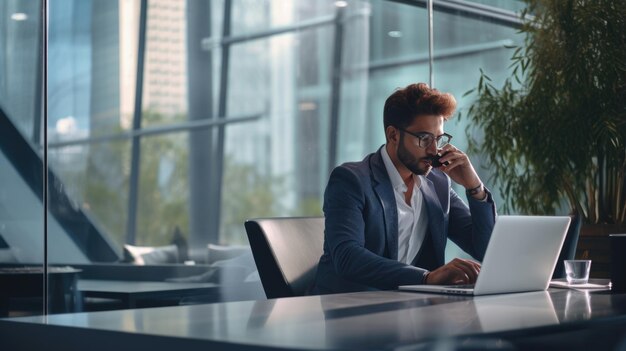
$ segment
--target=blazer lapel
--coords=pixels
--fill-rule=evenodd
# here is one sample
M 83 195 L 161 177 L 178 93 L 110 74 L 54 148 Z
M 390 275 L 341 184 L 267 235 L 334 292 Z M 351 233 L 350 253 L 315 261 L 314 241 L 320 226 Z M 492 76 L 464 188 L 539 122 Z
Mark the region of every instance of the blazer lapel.
M 383 218 L 386 230 L 386 240 L 388 251 L 388 255 L 390 259 L 398 260 L 398 222 L 397 207 L 395 202 L 395 198 L 389 177 L 386 170 L 381 154 L 382 147 L 371 157 L 370 165 L 373 181 L 373 188 L 383 208 Z
M 439 199 L 436 194 L 433 183 L 429 180 L 425 178 L 421 178 L 425 180 L 420 188 L 422 192 L 424 201 L 428 212 L 428 232 L 430 233 L 437 258 L 437 261 L 441 261 L 440 264 L 443 264 L 443 254 L 445 250 L 446 240 L 445 231 L 446 233 L 444 215 Z

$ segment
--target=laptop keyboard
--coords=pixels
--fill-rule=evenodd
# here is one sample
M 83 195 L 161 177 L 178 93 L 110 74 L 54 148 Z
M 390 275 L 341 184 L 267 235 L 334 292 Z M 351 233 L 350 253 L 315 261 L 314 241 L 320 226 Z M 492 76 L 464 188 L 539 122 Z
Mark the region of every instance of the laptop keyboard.
M 460 285 L 454 285 L 446 286 L 446 288 L 456 288 L 473 289 L 475 285 L 476 284 L 464 284 Z

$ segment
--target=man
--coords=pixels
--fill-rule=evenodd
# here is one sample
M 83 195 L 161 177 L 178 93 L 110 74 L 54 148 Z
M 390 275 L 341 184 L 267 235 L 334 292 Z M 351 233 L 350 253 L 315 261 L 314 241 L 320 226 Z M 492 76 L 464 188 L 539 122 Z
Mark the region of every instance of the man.
M 480 264 L 472 260 L 456 259 L 444 265 L 444 252 L 448 237 L 478 261 L 482 261 L 495 222 L 496 208 L 490 193 L 483 185 L 466 154 L 449 143 L 451 136 L 444 132 L 444 122 L 448 120 L 456 108 L 456 101 L 452 95 L 429 88 L 427 84 L 419 83 L 395 91 L 386 101 L 384 108 L 384 121 L 386 144 L 360 162 L 346 163 L 333 170 L 324 195 L 325 233 L 324 253 L 320 259 L 313 293 L 321 294 L 384 289 L 395 289 L 400 285 L 423 284 L 466 284 L 475 282 L 480 270 Z M 451 187 L 451 180 L 466 188 L 469 208 Z M 443 155 L 439 162 L 447 164 L 434 169 L 432 156 Z

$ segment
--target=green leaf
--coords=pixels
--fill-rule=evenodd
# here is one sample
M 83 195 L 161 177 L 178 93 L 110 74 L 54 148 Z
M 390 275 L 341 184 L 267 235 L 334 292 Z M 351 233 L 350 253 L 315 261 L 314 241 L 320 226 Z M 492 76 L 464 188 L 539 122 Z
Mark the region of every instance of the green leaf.
M 465 97 L 473 93 L 476 89 L 474 88 L 471 89 L 465 92 L 462 96 L 463 97 Z

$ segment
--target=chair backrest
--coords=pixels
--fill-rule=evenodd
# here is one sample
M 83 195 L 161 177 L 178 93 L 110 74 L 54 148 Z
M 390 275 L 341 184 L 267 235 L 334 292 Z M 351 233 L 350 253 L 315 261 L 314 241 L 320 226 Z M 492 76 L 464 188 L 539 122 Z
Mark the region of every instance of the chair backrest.
M 575 258 L 575 255 L 581 226 L 582 222 L 582 216 L 575 214 L 570 215 L 571 219 L 571 222 L 567 232 L 566 237 L 564 242 L 558 259 L 557 264 L 553 273 L 552 279 L 562 278 L 566 277 L 564 265 L 564 260 L 570 260 Z
M 267 298 L 274 298 L 306 295 L 313 284 L 319 259 L 323 252 L 324 232 L 324 217 L 302 217 L 298 218 L 278 218 L 256 219 L 245 221 L 245 227 L 260 278 Z

